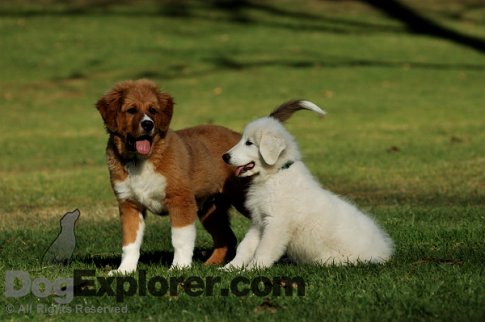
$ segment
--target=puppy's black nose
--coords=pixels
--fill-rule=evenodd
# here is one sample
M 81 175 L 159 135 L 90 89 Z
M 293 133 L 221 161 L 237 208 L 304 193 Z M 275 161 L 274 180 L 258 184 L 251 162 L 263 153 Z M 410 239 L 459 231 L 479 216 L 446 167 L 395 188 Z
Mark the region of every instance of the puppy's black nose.
M 153 128 L 154 126 L 153 121 L 149 120 L 145 120 L 141 122 L 141 126 L 146 132 L 150 132 Z
M 228 163 L 229 163 L 230 157 L 231 159 L 231 155 L 229 153 L 225 153 L 222 157 L 225 162 Z

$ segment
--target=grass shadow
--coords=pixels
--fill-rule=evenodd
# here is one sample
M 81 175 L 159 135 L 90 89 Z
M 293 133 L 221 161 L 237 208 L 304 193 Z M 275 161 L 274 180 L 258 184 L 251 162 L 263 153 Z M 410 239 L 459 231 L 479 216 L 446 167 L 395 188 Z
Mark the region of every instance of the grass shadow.
M 96 16 L 159 17 L 178 18 L 186 20 L 222 21 L 240 25 L 255 25 L 304 31 L 315 31 L 344 34 L 351 33 L 365 34 L 375 32 L 384 33 L 405 31 L 402 27 L 393 25 L 386 25 L 360 21 L 350 18 L 339 18 L 323 16 L 315 13 L 288 10 L 279 6 L 242 0 L 181 1 L 159 0 L 155 8 L 149 7 L 137 6 L 129 0 L 121 3 L 127 8 L 136 8 L 132 10 L 122 10 L 116 9 L 117 2 L 105 1 L 101 3 L 92 1 L 88 1 L 61 6 L 57 3 L 39 7 L 27 6 L 23 7 L 7 6 L 0 8 L 0 16 L 7 17 L 20 17 L 27 18 L 32 17 L 61 16 L 86 16 L 91 15 Z
M 96 267 L 101 268 L 108 267 L 115 268 L 119 266 L 121 259 L 121 254 L 113 255 L 95 254 L 93 255 L 87 255 L 74 257 L 72 261 L 87 264 L 94 264 Z M 160 265 L 170 267 L 174 255 L 173 251 L 150 251 L 146 252 L 142 250 L 140 256 L 139 263 L 150 265 Z M 202 248 L 195 248 L 193 259 L 196 262 L 205 262 L 211 254 L 212 249 Z
M 477 37 L 466 35 L 457 31 L 441 25 L 419 13 L 419 12 L 399 1 L 393 0 L 388 0 L 384 1 L 378 0 L 362 0 L 366 3 L 382 12 L 388 16 L 403 23 L 411 32 L 415 33 L 428 35 L 433 37 L 445 39 L 460 45 L 468 47 L 483 53 L 485 50 L 485 41 L 482 39 Z
M 215 56 L 204 60 L 211 66 L 201 69 L 191 69 L 189 65 L 184 66 L 176 65 L 167 65 L 164 69 L 150 70 L 143 70 L 131 75 L 125 76 L 131 78 L 148 78 L 168 80 L 202 77 L 225 71 L 243 71 L 271 67 L 280 67 L 294 69 L 329 68 L 333 69 L 354 67 L 359 68 L 370 68 L 409 69 L 432 70 L 454 70 L 485 71 L 485 65 L 468 63 L 444 63 L 401 61 L 391 61 L 353 58 L 349 57 L 330 57 L 315 59 L 310 58 L 306 59 L 300 59 L 282 58 L 251 60 L 244 61 L 228 56 Z

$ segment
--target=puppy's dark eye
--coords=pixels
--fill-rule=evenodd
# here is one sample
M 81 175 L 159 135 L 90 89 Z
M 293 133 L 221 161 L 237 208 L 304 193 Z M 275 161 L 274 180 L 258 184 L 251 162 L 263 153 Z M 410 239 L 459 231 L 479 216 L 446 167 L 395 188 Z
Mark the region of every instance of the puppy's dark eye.
M 149 113 L 152 114 L 157 114 L 158 112 L 154 107 L 150 107 L 149 109 Z
M 137 113 L 137 109 L 134 107 L 132 107 L 128 109 L 127 112 L 127 113 L 132 114 L 132 115 Z
M 249 146 L 254 144 L 250 141 L 248 139 L 245 143 L 246 146 Z

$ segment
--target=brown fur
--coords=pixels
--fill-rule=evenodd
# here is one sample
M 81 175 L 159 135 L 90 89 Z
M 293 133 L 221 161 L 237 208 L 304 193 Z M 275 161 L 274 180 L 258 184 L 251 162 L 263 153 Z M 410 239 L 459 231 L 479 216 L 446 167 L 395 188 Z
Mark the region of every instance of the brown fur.
M 137 230 L 139 229 L 140 223 L 139 213 L 144 213 L 143 209 L 142 209 L 135 203 L 128 200 L 119 203 L 119 210 L 122 215 L 120 218 L 122 223 L 122 244 L 125 245 L 132 243 L 136 239 Z
M 99 99 L 96 105 L 104 121 L 109 137 L 107 149 L 107 161 L 112 184 L 125 180 L 128 174 L 124 166 L 129 162 L 135 162 L 140 157 L 133 148 L 133 140 L 141 135 L 140 123 L 145 113 L 153 119 L 156 131 L 151 139 L 151 151 L 146 157 L 154 166 L 156 171 L 165 177 L 167 182 L 164 204 L 168 210 L 172 227 L 182 227 L 193 223 L 198 213 L 203 224 L 214 240 L 214 253 L 205 263 L 212 264 L 219 264 L 233 256 L 235 251 L 236 239 L 230 227 L 227 211 L 233 203 L 240 211 L 244 211 L 243 204 L 244 186 L 245 182 L 234 180 L 234 169 L 223 162 L 221 156 L 240 140 L 240 134 L 220 126 L 206 125 L 175 131 L 170 130 L 169 126 L 173 112 L 173 100 L 168 94 L 160 92 L 157 86 L 148 80 L 118 82 L 109 92 Z M 135 201 L 131 200 L 124 202 L 120 201 L 120 212 L 124 246 L 134 241 L 139 223 L 138 214 L 145 214 L 146 208 Z
M 301 110 L 306 108 L 301 106 L 300 102 L 302 101 L 300 100 L 293 100 L 286 102 L 277 107 L 273 112 L 271 112 L 269 116 L 274 118 L 278 120 L 283 123 L 287 120 L 292 116 L 294 112 Z

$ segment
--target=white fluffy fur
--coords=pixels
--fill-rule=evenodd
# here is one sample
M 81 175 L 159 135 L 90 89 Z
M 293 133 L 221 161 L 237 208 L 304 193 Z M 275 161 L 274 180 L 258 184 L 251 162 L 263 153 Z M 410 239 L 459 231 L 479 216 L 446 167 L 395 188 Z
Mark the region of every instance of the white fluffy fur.
M 126 166 L 129 176 L 123 181 L 114 182 L 114 190 L 119 200 L 131 199 L 139 202 L 147 207 L 151 212 L 159 214 L 165 211 L 166 207 L 161 201 L 165 197 L 166 181 L 165 177 L 159 174 L 154 168 L 153 164 L 147 160 L 141 160 L 135 164 L 130 163 Z
M 326 112 L 322 110 L 322 109 L 312 102 L 310 101 L 305 100 L 301 100 L 300 103 L 301 106 L 307 109 L 315 112 L 322 115 L 326 115 Z
M 291 258 L 300 263 L 335 264 L 339 265 L 363 262 L 382 263 L 389 259 L 393 251 L 393 243 L 386 233 L 380 229 L 374 221 L 350 203 L 321 187 L 302 162 L 297 144 L 280 122 L 270 117 L 266 117 L 248 124 L 239 143 L 229 151 L 231 165 L 240 167 L 254 162 L 254 167 L 242 172 L 239 176 L 253 176 L 252 184 L 248 192 L 246 207 L 250 210 L 253 224 L 238 247 L 236 257 L 224 267 L 227 269 L 242 268 L 269 267 L 286 252 Z M 287 169 L 288 161 L 294 162 Z

